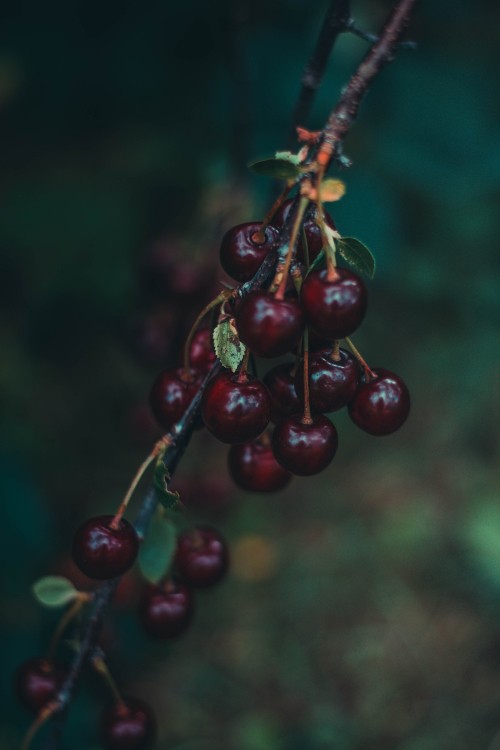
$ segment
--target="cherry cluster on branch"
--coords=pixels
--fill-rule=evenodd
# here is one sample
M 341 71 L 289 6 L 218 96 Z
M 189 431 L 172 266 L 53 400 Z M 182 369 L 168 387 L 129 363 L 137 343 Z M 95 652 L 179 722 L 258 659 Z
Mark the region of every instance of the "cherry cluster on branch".
M 60 747 L 63 724 L 84 665 L 89 664 L 105 679 L 114 700 L 103 713 L 100 738 L 109 750 L 142 750 L 154 744 L 155 720 L 151 709 L 138 698 L 122 696 L 109 671 L 98 642 L 103 619 L 121 578 L 139 557 L 141 569 L 148 581 L 138 611 L 145 630 L 157 638 L 172 638 L 185 631 L 193 617 L 194 590 L 218 584 L 227 572 L 229 556 L 226 542 L 213 527 L 200 526 L 177 533 L 173 519 L 181 506 L 178 494 L 170 489 L 170 480 L 195 430 L 203 426 L 220 441 L 229 445 L 228 469 L 237 486 L 249 491 L 271 492 L 284 488 L 293 475 L 309 476 L 328 467 L 337 450 L 338 434 L 328 415 L 346 406 L 353 423 L 372 435 L 387 435 L 398 429 L 407 418 L 410 405 L 408 389 L 399 376 L 383 368 L 369 367 L 350 337 L 364 319 L 367 307 L 367 288 L 359 273 L 373 276 L 374 258 L 359 240 L 342 237 L 323 204 L 343 197 L 343 183 L 324 177 L 332 161 L 341 158 L 343 144 L 372 80 L 394 55 L 416 0 L 400 0 L 349 82 L 322 131 L 314 133 L 299 127 L 300 152 L 279 152 L 275 158 L 254 164 L 254 170 L 285 179 L 283 191 L 263 221 L 238 225 L 228 231 L 221 242 L 221 266 L 239 286 L 223 290 L 199 315 L 185 344 L 183 365 L 159 374 L 152 388 L 150 401 L 153 412 L 166 433 L 139 468 L 116 514 L 88 519 L 77 531 L 73 543 L 73 559 L 84 574 L 103 582 L 93 594 L 78 591 L 68 582 L 53 576 L 41 580 L 34 589 L 40 601 L 50 606 L 67 606 L 46 655 L 26 662 L 17 672 L 17 691 L 21 702 L 37 716 L 22 745 L 26 750 L 39 728 L 49 720 L 53 723 L 47 747 Z M 329 36 L 323 26 L 317 46 L 319 79 L 326 63 L 325 50 L 350 23 L 349 2 L 335 2 L 329 7 Z M 74 658 L 69 666 L 60 666 L 54 655 L 65 628 L 85 609 L 89 610 L 80 627 Z M 141 505 L 133 525 L 123 517 L 144 472 L 154 465 L 154 480 Z M 272 367 L 262 381 L 257 377 L 255 359 L 281 357 L 291 352 L 295 359 Z M 202 323 L 211 310 L 217 315 L 213 331 Z M 147 548 L 153 522 L 158 549 Z M 272 435 L 266 432 L 271 421 L 275 425 Z

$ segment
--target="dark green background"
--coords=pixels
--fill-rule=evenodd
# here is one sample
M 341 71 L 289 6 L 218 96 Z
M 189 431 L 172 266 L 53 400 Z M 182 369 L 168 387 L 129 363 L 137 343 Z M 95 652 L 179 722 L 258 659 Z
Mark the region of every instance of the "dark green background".
M 493 72 L 498 61 L 500 10 L 496 2 L 436 0 L 420 4 L 411 31 L 419 52 L 405 52 L 376 80 L 346 147 L 355 164 L 344 176 L 348 194 L 332 211 L 341 232 L 365 240 L 378 258 L 378 272 L 370 288 L 370 313 L 355 339 L 369 362 L 398 370 L 408 383 L 413 397 L 412 417 L 400 433 L 379 440 L 358 432 L 343 413 L 336 417 L 341 446 L 332 467 L 317 479 L 298 479 L 279 496 L 246 496 L 219 484 L 233 507 L 213 521 L 225 531 L 237 561 L 227 583 L 198 597 L 198 617 L 189 634 L 175 642 L 152 646 L 135 623 L 135 588 L 106 627 L 110 666 L 127 691 L 148 697 L 161 719 L 160 747 L 171 750 L 493 750 L 500 748 L 500 513 L 498 458 L 499 187 L 500 169 L 498 85 Z M 73 529 L 88 513 L 114 509 L 155 434 L 142 408 L 158 366 L 138 355 L 136 325 L 159 312 L 141 285 L 142 260 L 154 241 L 215 264 L 220 233 L 234 221 L 261 217 L 270 201 L 270 185 L 246 172 L 245 162 L 285 146 L 301 70 L 311 50 L 326 3 L 272 0 L 197 2 L 20 2 L 0 8 L 0 300 L 1 360 L 2 616 L 2 750 L 15 747 L 29 720 L 11 697 L 10 674 L 22 659 L 43 652 L 57 615 L 34 604 L 28 588 L 43 573 L 64 570 Z M 71 714 L 65 748 L 96 749 L 97 712 L 109 698 L 95 676 L 86 675 Z M 340 40 L 309 124 L 319 128 L 366 46 L 359 38 Z M 200 433 L 182 465 L 180 475 L 224 476 L 225 449 Z M 377 29 L 391 3 L 353 1 L 356 20 L 368 29 Z M 250 542 L 267 552 L 267 563 L 256 567 Z

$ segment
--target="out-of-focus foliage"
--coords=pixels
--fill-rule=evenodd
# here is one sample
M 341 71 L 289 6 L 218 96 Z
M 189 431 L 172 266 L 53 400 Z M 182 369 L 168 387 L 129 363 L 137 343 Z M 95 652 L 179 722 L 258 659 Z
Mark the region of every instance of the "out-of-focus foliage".
M 499 750 L 500 741 L 500 506 L 498 468 L 499 187 L 500 183 L 499 102 L 493 71 L 499 47 L 500 7 L 494 1 L 443 0 L 419 4 L 411 32 L 419 51 L 402 53 L 375 83 L 346 147 L 355 165 L 342 175 L 348 193 L 331 209 L 341 232 L 366 242 L 378 260 L 367 319 L 355 340 L 369 362 L 399 371 L 411 389 L 414 407 L 408 424 L 395 436 L 378 439 L 359 433 L 342 413 L 335 418 L 341 445 L 331 469 L 316 479 L 298 480 L 276 497 L 245 496 L 225 480 L 225 449 L 199 432 L 173 484 L 196 518 L 211 518 L 227 535 L 234 559 L 231 578 L 216 590 L 199 594 L 197 618 L 189 634 L 172 643 L 150 643 L 137 626 L 138 576 L 123 584 L 103 635 L 112 670 L 126 691 L 148 698 L 161 720 L 160 748 L 172 750 Z M 44 652 L 58 615 L 35 604 L 29 588 L 43 574 L 65 575 L 84 587 L 68 560 L 72 531 L 87 514 L 116 508 L 135 470 L 158 435 L 147 410 L 148 387 L 160 366 L 175 362 L 184 331 L 204 300 L 197 291 L 174 296 L 191 278 L 186 263 L 196 260 L 206 278 L 221 278 L 215 266 L 219 239 L 230 224 L 262 216 L 270 203 L 269 182 L 245 170 L 245 163 L 284 149 L 301 71 L 312 47 L 326 2 L 219 0 L 176 3 L 68 1 L 46 4 L 25 0 L 0 10 L 0 328 L 2 333 L 0 486 L 2 490 L 2 709 L 1 750 L 14 747 L 29 720 L 11 696 L 10 675 L 20 660 Z M 95 750 L 98 710 L 109 698 L 96 677 L 86 674 L 71 713 L 66 744 L 74 750 Z M 361 39 L 341 39 L 308 124 L 320 128 L 341 87 L 366 48 Z M 365 28 L 376 29 L 392 3 L 353 0 L 355 18 Z

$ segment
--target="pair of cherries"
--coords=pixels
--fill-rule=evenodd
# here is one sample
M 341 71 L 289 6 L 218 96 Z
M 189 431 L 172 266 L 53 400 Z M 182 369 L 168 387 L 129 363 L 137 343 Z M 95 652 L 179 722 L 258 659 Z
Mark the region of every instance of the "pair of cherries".
M 156 720 L 150 707 L 143 701 L 134 697 L 126 697 L 122 702 L 107 708 L 102 712 L 100 724 L 100 734 L 103 745 L 109 750 L 146 750 L 152 746 L 156 735 Z M 15 691 L 20 702 L 27 710 L 36 715 L 50 702 L 55 700 L 68 674 L 65 666 L 45 658 L 34 658 L 27 661 L 18 668 L 15 678 Z

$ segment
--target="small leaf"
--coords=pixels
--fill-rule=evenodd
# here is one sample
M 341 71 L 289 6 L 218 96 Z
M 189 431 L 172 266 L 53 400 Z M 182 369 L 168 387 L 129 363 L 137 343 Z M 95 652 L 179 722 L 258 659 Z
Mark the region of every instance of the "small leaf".
M 302 150 L 298 153 L 293 153 L 289 151 L 280 151 L 275 153 L 275 159 L 280 160 L 284 160 L 289 162 L 294 165 L 298 166 L 302 160 L 303 157 Z
M 148 530 L 148 532 L 141 546 L 138 559 L 140 569 L 143 576 L 151 583 L 157 583 L 167 572 L 175 552 L 176 544 L 176 530 L 174 525 L 161 513 L 157 512 L 153 518 Z
M 64 606 L 75 598 L 79 593 L 71 581 L 61 576 L 47 576 L 40 579 L 33 585 L 32 590 L 37 601 L 44 606 L 56 608 Z
M 158 495 L 158 500 L 164 508 L 168 510 L 173 508 L 178 504 L 180 497 L 178 491 L 171 491 L 167 485 L 170 481 L 170 477 L 164 465 L 162 456 L 159 456 L 155 466 L 153 482 Z
M 234 319 L 235 318 L 228 318 L 217 325 L 213 332 L 213 337 L 215 352 L 224 367 L 228 368 L 235 372 L 237 368 L 243 359 L 246 349 L 245 345 L 240 342 Z
M 272 177 L 281 180 L 295 180 L 300 174 L 300 170 L 297 165 L 296 165 L 289 160 L 284 158 L 270 158 L 249 164 L 250 169 L 257 174 Z
M 321 183 L 320 190 L 320 197 L 323 202 L 332 202 L 340 200 L 344 195 L 346 191 L 346 186 L 341 180 L 335 179 L 326 179 Z
M 349 237 L 343 237 L 337 241 L 337 248 L 339 253 L 346 263 L 352 267 L 357 271 L 367 276 L 371 279 L 374 277 L 376 265 L 375 259 L 371 252 L 362 242 L 355 238 Z

